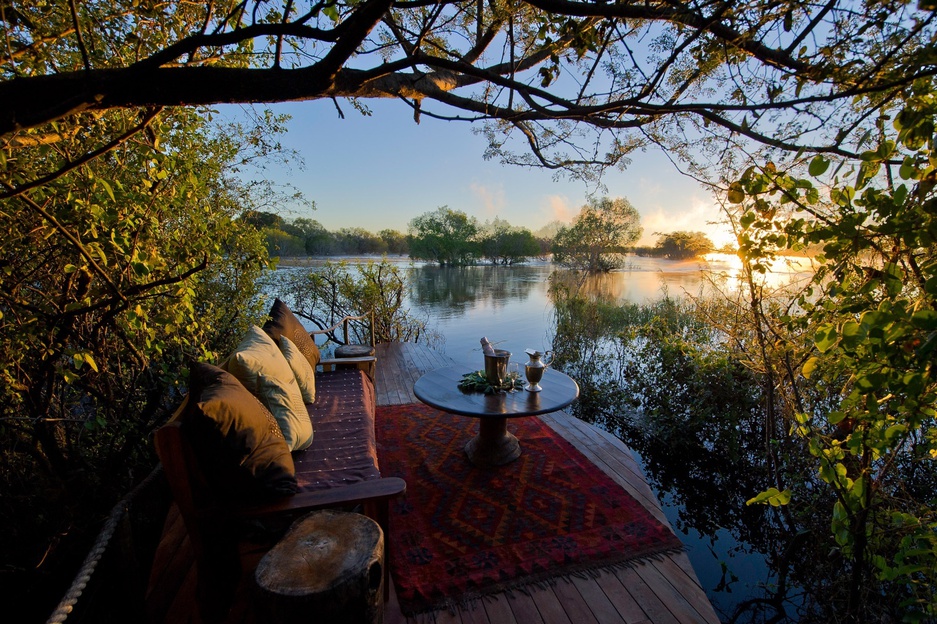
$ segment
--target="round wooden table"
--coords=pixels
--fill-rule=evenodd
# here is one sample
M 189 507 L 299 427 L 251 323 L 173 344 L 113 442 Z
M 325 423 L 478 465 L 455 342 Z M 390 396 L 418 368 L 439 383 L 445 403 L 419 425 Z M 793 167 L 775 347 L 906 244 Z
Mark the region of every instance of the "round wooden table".
M 461 367 L 447 367 L 428 372 L 416 381 L 413 388 L 415 396 L 423 403 L 447 412 L 479 419 L 479 433 L 464 446 L 468 458 L 473 464 L 481 466 L 497 466 L 506 464 L 520 457 L 521 449 L 517 437 L 507 431 L 507 419 L 549 413 L 565 408 L 578 398 L 579 388 L 575 381 L 563 373 L 548 368 L 540 383 L 543 391 L 534 393 L 523 390 L 490 394 L 460 390 L 458 386 L 464 374 L 471 372 Z

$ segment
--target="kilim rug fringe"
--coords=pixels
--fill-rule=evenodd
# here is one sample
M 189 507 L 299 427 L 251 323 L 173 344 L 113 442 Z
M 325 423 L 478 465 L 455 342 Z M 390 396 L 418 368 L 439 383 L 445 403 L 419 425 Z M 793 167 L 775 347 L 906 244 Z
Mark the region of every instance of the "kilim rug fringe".
M 391 570 L 402 612 L 406 615 L 471 606 L 484 596 L 509 591 L 524 592 L 554 585 L 560 578 L 570 576 L 594 577 L 605 571 L 617 571 L 645 560 L 681 550 L 683 546 L 669 528 L 659 523 L 644 507 L 576 449 L 536 417 L 513 419 L 508 426 L 521 442 L 522 454 L 514 463 L 494 468 L 473 467 L 464 456 L 463 446 L 477 432 L 477 419 L 449 414 L 419 404 L 378 408 L 376 432 L 382 475 L 405 478 L 408 492 L 391 504 L 388 543 Z

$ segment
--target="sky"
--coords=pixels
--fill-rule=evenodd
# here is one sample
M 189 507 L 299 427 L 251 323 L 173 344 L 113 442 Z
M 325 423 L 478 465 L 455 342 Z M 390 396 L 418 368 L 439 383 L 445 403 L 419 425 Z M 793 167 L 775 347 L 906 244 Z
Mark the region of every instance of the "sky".
M 271 110 L 292 116 L 282 143 L 300 154 L 306 168 L 272 168 L 265 175 L 276 182 L 289 182 L 315 203 L 316 210 L 283 209 L 280 214 L 285 218 L 306 217 L 319 221 L 327 230 L 358 226 L 374 233 L 389 227 L 405 233 L 410 219 L 443 206 L 462 211 L 483 223 L 497 217 L 534 231 L 554 220 L 570 223 L 593 189 L 579 180 L 555 179 L 552 171 L 513 166 L 482 158 L 487 144 L 484 137 L 474 132 L 477 124 L 439 121 L 424 115 L 416 125 L 410 108 L 396 100 L 367 101 L 373 115 L 366 118 L 345 101 L 338 101 L 346 118 L 341 119 L 332 100 L 270 105 Z M 638 245 L 654 245 L 656 234 L 684 230 L 705 232 L 717 247 L 735 240 L 724 225 L 714 224 L 722 217 L 709 191 L 680 173 L 659 150 L 636 153 L 626 171 L 609 171 L 603 179 L 608 197 L 626 197 L 640 213 L 644 233 Z M 226 117 L 241 115 L 240 107 L 228 106 L 217 109 Z

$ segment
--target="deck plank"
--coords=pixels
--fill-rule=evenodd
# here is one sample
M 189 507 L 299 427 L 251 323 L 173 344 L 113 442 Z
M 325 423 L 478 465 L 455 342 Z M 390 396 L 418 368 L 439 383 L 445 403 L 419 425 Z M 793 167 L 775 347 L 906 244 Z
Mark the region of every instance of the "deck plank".
M 572 579 L 563 578 L 554 584 L 554 592 L 561 603 L 570 621 L 576 624 L 600 624 L 576 585 Z
M 674 580 L 665 573 L 666 568 L 662 565 L 643 566 L 639 571 L 643 580 L 661 597 L 680 622 L 704 622 L 718 624 L 719 620 L 707 618 L 708 614 L 695 608 L 694 603 L 698 604 L 699 600 L 693 600 L 686 590 L 684 584 L 678 587 L 674 585 Z
M 604 590 L 600 585 L 595 578 L 591 579 L 586 579 L 579 577 L 573 577 L 572 582 L 577 588 L 598 622 L 602 624 L 625 624 L 624 618 L 607 596 Z
M 483 601 L 484 608 L 487 614 L 489 622 L 493 624 L 512 624 L 516 621 L 510 604 L 506 596 L 503 593 L 490 600 Z
M 459 609 L 459 613 L 461 617 L 462 624 L 491 624 L 488 614 L 484 606 L 481 602 L 479 602 L 469 607 L 464 607 Z
M 552 624 L 562 624 L 571 623 L 568 613 L 564 608 L 560 598 L 556 593 L 553 587 L 547 587 L 531 590 L 530 595 L 536 606 L 543 621 Z M 522 624 L 523 620 L 518 619 Z
M 515 621 L 520 624 L 545 624 L 545 620 L 542 616 L 534 593 L 528 594 L 521 592 L 513 592 L 507 595 Z M 549 591 L 549 597 L 543 596 L 540 601 L 540 604 L 548 604 L 551 597 L 555 602 L 555 596 Z
M 638 565 L 634 568 L 625 570 L 618 576 L 623 586 L 642 608 L 646 614 L 648 619 L 656 624 L 682 624 L 680 620 L 676 618 L 661 597 L 644 580 L 638 569 L 645 566 Z
M 645 612 L 631 595 L 624 587 L 616 574 L 604 573 L 597 580 L 597 584 L 601 587 L 609 601 L 613 604 L 621 617 L 628 624 L 637 624 L 648 621 Z

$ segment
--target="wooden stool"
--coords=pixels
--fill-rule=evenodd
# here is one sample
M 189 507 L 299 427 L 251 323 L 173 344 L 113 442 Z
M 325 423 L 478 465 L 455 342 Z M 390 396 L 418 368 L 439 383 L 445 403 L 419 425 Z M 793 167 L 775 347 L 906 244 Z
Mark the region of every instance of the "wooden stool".
M 383 621 L 383 590 L 384 540 L 380 525 L 361 514 L 340 511 L 324 510 L 313 512 L 294 522 L 285 536 L 259 562 L 255 574 L 260 596 L 259 601 L 258 621 L 282 623 L 379 624 Z
M 375 355 L 376 349 L 372 346 L 360 344 L 348 344 L 337 347 L 334 351 L 334 357 L 337 359 L 350 358 L 367 357 Z M 367 374 L 373 381 L 375 372 L 375 363 L 371 362 L 368 366 Z

